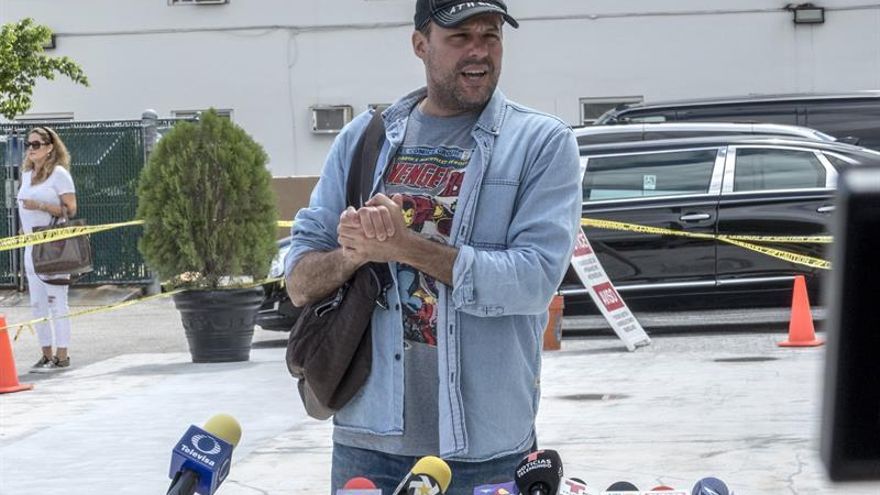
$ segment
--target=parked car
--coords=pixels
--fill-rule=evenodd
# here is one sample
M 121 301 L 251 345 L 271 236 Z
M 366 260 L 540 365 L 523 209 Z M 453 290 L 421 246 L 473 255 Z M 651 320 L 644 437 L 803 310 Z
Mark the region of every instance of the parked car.
M 880 165 L 880 152 L 835 142 L 788 137 L 747 135 L 743 136 L 710 136 L 611 143 L 581 146 L 580 152 L 586 171 L 583 182 L 583 218 L 615 221 L 693 233 L 790 236 L 827 235 L 838 171 L 847 167 L 871 164 Z M 712 306 L 712 296 L 722 296 L 725 305 L 734 297 L 744 297 L 749 305 L 760 306 L 790 299 L 792 279 L 797 275 L 805 275 L 814 298 L 818 296 L 818 279 L 823 270 L 786 261 L 715 240 L 585 227 L 585 232 L 610 279 L 629 305 L 638 310 L 656 305 L 666 309 L 703 304 Z M 262 328 L 289 330 L 299 313 L 279 283 L 266 288 L 266 300 L 257 318 Z M 569 270 L 559 290 L 565 297 L 566 314 L 595 313 L 594 305 L 573 270 Z M 819 258 L 828 258 L 823 244 L 761 243 L 766 246 Z M 290 238 L 279 241 L 279 255 L 273 263 L 272 276 L 281 276 L 283 255 Z
M 634 104 L 620 106 L 605 113 L 596 120 L 596 125 L 635 123 L 680 122 L 685 121 L 758 123 L 770 123 L 805 126 L 829 134 L 846 143 L 880 149 L 880 91 L 862 91 L 849 93 L 831 94 L 800 94 L 749 96 Z
M 620 125 L 596 125 L 573 129 L 580 146 L 622 142 L 699 137 L 745 135 L 768 135 L 783 136 L 824 141 L 837 141 L 833 136 L 813 129 L 799 126 L 775 124 L 742 123 L 675 122 L 677 123 L 647 123 Z
M 294 307 L 281 280 L 264 284 L 264 299 L 256 317 L 256 324 L 266 330 L 289 331 L 295 322 L 302 308 Z M 271 264 L 268 278 L 283 279 L 284 273 L 284 259 L 290 247 L 290 236 L 278 240 L 278 252 Z
M 751 136 L 716 136 L 684 139 L 645 141 L 583 146 L 579 149 L 586 169 L 583 181 L 583 218 L 670 229 L 687 233 L 771 236 L 827 236 L 838 170 L 848 167 L 880 163 L 880 152 L 834 142 L 790 138 Z M 790 296 L 793 276 L 804 275 L 815 298 L 819 288 L 818 277 L 824 270 L 787 261 L 713 239 L 585 227 L 585 232 L 608 275 L 626 301 L 635 308 L 655 301 L 667 309 L 721 294 L 747 294 L 755 305 L 771 304 L 774 296 Z M 571 269 L 559 290 L 566 296 L 566 314 L 594 312 L 592 301 Z M 827 259 L 826 244 L 761 243 L 762 246 Z

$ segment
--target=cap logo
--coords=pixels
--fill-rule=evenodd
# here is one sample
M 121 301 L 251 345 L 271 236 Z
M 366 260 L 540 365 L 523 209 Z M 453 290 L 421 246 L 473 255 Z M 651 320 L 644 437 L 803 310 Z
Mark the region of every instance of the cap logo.
M 451 6 L 447 14 L 452 15 L 457 13 L 468 8 L 472 8 L 480 6 L 496 7 L 498 6 L 494 4 L 489 2 L 481 2 L 466 2 Z

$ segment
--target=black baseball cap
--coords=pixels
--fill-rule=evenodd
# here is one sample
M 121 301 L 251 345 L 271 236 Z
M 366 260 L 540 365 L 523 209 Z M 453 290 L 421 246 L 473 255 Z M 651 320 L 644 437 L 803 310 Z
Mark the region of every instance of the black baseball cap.
M 459 0 L 417 0 L 414 20 L 415 28 L 420 29 L 430 20 L 443 27 L 455 27 L 473 16 L 486 13 L 499 13 L 509 25 L 515 28 L 519 27 L 518 22 L 507 13 L 507 7 L 502 0 L 465 1 Z

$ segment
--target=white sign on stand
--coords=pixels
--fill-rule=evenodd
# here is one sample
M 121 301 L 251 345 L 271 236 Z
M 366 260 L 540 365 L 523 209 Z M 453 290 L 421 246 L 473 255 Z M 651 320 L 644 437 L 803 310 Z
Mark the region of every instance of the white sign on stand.
M 608 277 L 582 229 L 579 229 L 575 248 L 571 260 L 572 266 L 583 284 L 587 289 L 592 299 L 606 320 L 618 336 L 624 343 L 629 351 L 634 351 L 637 347 L 649 345 L 650 339 L 618 293 Z

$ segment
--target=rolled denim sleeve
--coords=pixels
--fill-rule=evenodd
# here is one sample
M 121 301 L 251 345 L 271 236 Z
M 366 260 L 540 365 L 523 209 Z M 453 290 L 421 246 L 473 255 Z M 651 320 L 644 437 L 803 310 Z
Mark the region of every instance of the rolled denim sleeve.
M 291 230 L 291 247 L 285 256 L 285 277 L 289 276 L 296 263 L 309 251 L 331 251 L 339 246 L 337 239 L 337 228 L 340 214 L 346 208 L 346 181 L 352 153 L 359 137 L 371 117 L 371 112 L 365 112 L 357 117 L 343 129 L 334 141 L 329 152 L 319 179 L 310 197 L 309 206 L 300 210 L 296 215 Z
M 517 204 L 508 229 L 507 248 L 502 250 L 486 250 L 467 245 L 461 245 L 453 269 L 453 284 L 452 299 L 456 309 L 478 316 L 496 316 L 520 314 L 541 314 L 547 310 L 548 304 L 562 279 L 569 264 L 577 230 L 580 226 L 581 198 L 581 174 L 577 144 L 572 131 L 567 128 L 559 128 L 547 140 L 534 146 L 542 146 L 525 173 L 517 195 Z

